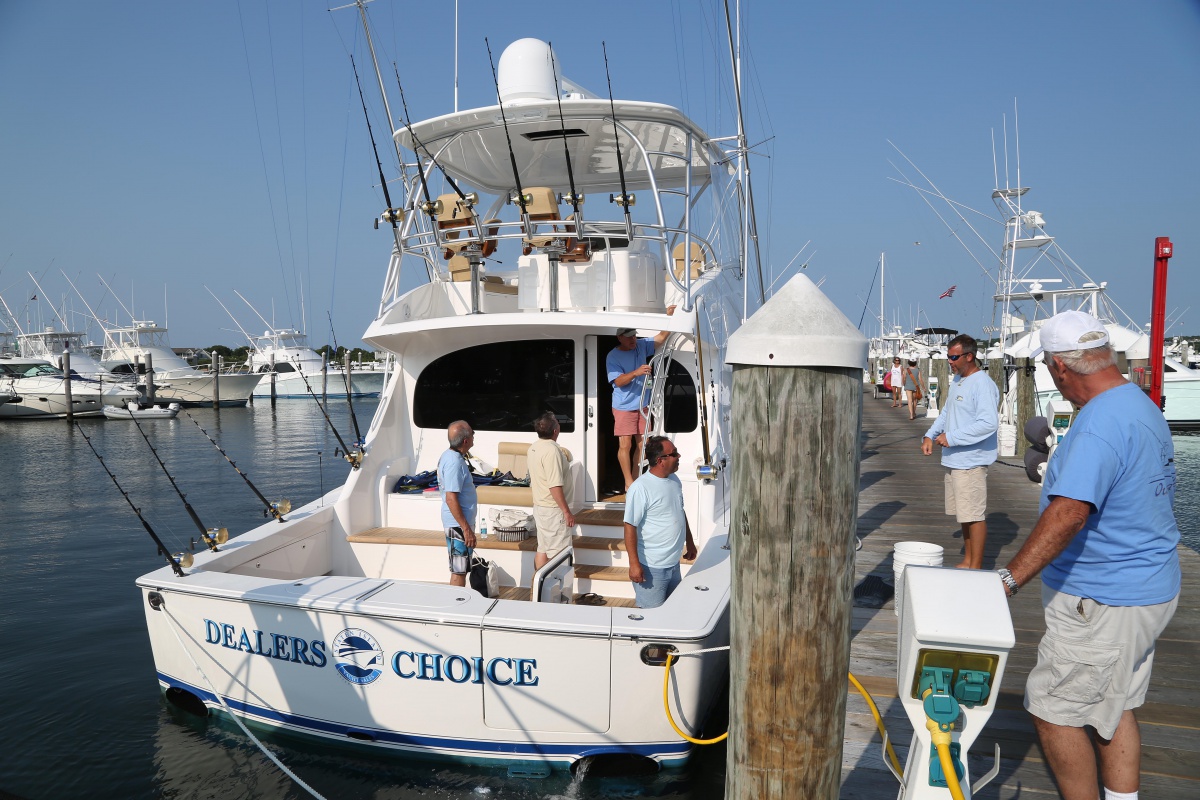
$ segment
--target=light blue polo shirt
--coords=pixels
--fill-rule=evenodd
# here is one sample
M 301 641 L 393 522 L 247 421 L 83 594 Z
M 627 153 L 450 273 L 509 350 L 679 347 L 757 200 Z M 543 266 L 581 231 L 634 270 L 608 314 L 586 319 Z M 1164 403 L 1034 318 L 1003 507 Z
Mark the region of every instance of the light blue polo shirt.
M 1102 392 L 1084 406 L 1047 465 L 1039 511 L 1044 511 L 1053 497 L 1060 496 L 1088 503 L 1094 508 L 1083 528 L 1042 572 L 1043 583 L 1051 588 L 1113 606 L 1140 606 L 1169 602 L 1180 591 L 1181 575 L 1177 551 L 1180 535 L 1173 510 L 1176 482 L 1173 442 L 1163 414 L 1138 386 L 1128 383 Z
M 681 481 L 673 474 L 664 479 L 648 472 L 643 474 L 635 481 L 626 494 L 624 521 L 638 528 L 638 559 L 642 566 L 658 568 L 678 565 L 686 543 L 686 521 Z
M 999 390 L 989 375 L 981 369 L 964 378 L 956 375 L 950 382 L 945 405 L 937 419 L 925 434 L 925 438 L 934 439 L 944 431 L 949 446 L 941 449 L 941 465 L 951 469 L 967 469 L 993 464 L 998 458 L 998 420 Z
M 441 520 L 444 528 L 458 527 L 459 523 L 454 519 L 446 502 L 446 492 L 456 492 L 464 518 L 474 529 L 477 510 L 477 493 L 467 460 L 458 452 L 448 448 L 440 457 L 437 468 L 439 491 L 442 499 Z
M 622 375 L 630 372 L 647 363 L 647 359 L 654 355 L 655 347 L 654 338 L 641 338 L 636 340 L 636 347 L 628 351 L 615 348 L 609 352 L 606 358 L 606 369 L 609 383 L 613 384 L 612 405 L 613 410 L 636 411 L 641 409 L 643 387 L 646 380 L 646 376 L 639 376 L 623 387 L 616 386 L 613 382 Z M 645 400 L 648 405 L 649 399 L 648 395 Z

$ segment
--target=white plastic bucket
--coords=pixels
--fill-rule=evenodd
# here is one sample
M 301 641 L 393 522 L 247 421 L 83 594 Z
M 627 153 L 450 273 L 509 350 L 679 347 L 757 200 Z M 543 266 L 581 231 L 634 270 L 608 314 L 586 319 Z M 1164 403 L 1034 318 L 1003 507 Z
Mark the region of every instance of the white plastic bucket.
M 929 566 L 942 566 L 944 549 L 938 545 L 921 542 L 899 542 L 894 545 L 894 575 L 895 597 L 894 611 L 898 617 L 901 612 L 901 608 L 903 592 L 903 579 L 905 567 L 911 564 Z
M 1016 455 L 1017 441 L 1017 428 L 1015 424 L 1007 423 L 1000 423 L 998 430 L 998 453 L 1000 457 L 1012 457 Z

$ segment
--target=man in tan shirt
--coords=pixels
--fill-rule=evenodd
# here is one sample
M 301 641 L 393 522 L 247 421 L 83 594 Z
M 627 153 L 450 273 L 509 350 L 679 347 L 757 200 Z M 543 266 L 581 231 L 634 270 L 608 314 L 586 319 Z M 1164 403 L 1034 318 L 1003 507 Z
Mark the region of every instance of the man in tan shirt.
M 551 557 L 571 544 L 571 530 L 576 523 L 570 507 L 569 461 L 564 451 L 556 442 L 561 428 L 552 412 L 546 412 L 535 421 L 535 429 L 539 438 L 528 450 L 527 459 L 533 502 L 533 512 L 537 530 L 538 547 L 535 557 L 535 571 L 545 565 Z

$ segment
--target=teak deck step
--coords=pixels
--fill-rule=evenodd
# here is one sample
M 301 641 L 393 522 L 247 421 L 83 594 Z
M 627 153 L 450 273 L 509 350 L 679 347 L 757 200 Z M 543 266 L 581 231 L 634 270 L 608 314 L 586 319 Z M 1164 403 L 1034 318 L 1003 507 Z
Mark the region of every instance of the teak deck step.
M 624 509 L 586 509 L 575 515 L 576 523 L 580 525 L 588 524 L 593 525 L 623 527 Z

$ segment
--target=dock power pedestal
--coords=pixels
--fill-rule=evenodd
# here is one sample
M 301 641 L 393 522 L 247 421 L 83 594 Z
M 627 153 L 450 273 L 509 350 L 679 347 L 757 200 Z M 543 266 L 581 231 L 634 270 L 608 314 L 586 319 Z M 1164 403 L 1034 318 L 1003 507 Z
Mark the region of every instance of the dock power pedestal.
M 997 572 L 911 565 L 906 568 L 898 642 L 897 690 L 914 730 L 898 800 L 950 800 L 953 796 L 945 764 L 952 765 L 963 798 L 969 799 L 997 775 L 999 768 L 999 746 L 995 748 L 993 768 L 972 786 L 966 755 L 993 713 L 1009 653 L 1016 641 L 1007 598 Z

